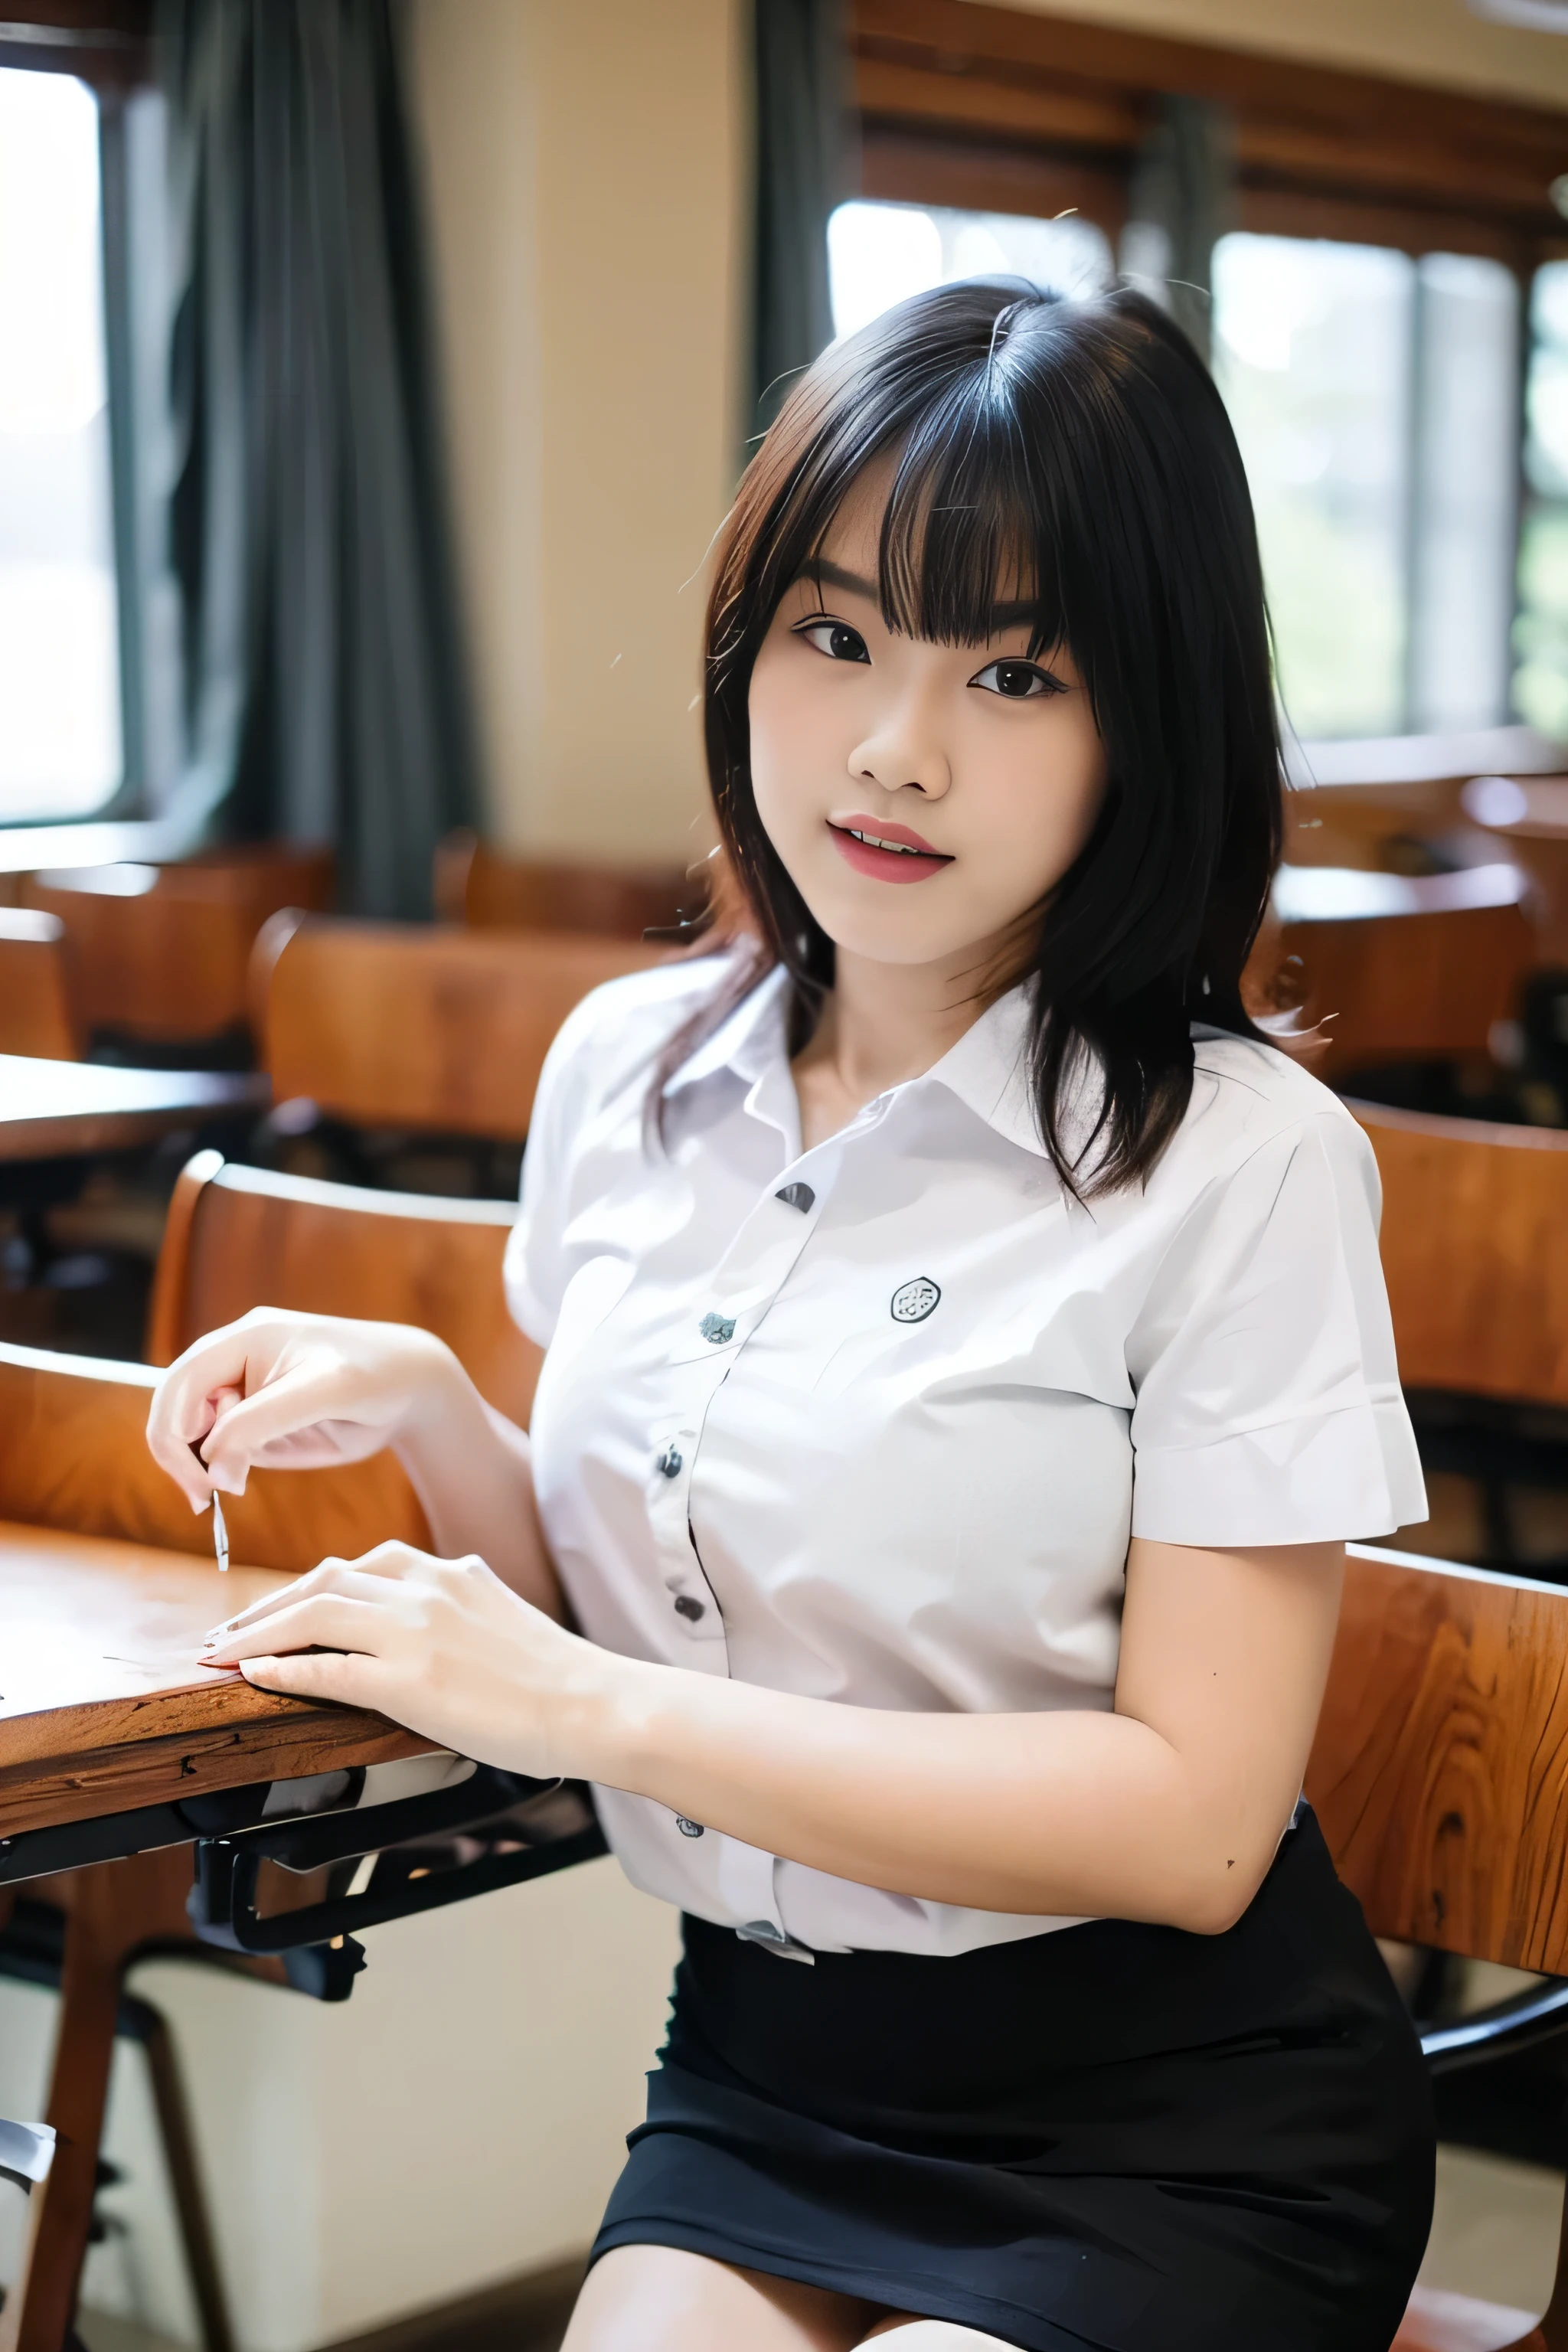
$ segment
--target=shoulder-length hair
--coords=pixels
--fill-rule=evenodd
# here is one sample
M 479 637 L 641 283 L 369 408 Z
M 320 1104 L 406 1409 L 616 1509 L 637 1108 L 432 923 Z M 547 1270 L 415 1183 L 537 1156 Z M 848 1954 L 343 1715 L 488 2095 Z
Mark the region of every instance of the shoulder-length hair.
M 655 1090 L 777 962 L 790 973 L 792 1051 L 808 1038 L 834 975 L 834 945 L 812 917 L 757 816 L 750 764 L 748 699 L 753 662 L 784 594 L 812 566 L 847 490 L 872 460 L 896 458 L 879 543 L 879 603 L 890 628 L 947 645 L 982 645 L 998 594 L 1034 602 L 1033 650 L 1066 646 L 1081 675 L 1106 755 L 1107 790 L 1092 837 L 1024 926 L 1017 961 L 987 995 L 1033 978 L 1030 1075 L 1042 1139 L 1061 1179 L 1079 1197 L 1145 1179 L 1184 1115 L 1192 1091 L 1194 1019 L 1255 1038 L 1239 985 L 1280 850 L 1281 782 L 1262 575 L 1247 482 L 1223 402 L 1192 347 L 1157 306 L 1124 288 L 1089 300 L 1063 299 L 1017 282 L 965 281 L 908 300 L 823 355 L 801 379 L 748 467 L 720 540 L 707 626 L 704 730 L 712 799 L 753 950 L 662 1056 Z M 1088 1129 L 1067 1113 L 1086 1073 L 1099 1087 Z

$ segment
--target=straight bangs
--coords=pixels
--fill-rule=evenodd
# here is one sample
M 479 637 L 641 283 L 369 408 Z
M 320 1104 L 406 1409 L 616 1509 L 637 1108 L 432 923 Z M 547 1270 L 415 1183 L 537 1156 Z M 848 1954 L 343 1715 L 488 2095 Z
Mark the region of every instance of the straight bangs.
M 783 961 L 791 975 L 791 1051 L 805 1043 L 833 980 L 833 946 L 811 916 L 758 818 L 751 784 L 747 704 L 752 665 L 784 594 L 816 563 L 845 497 L 871 465 L 890 472 L 879 545 L 879 600 L 889 628 L 938 644 L 982 645 L 1024 608 L 1034 654 L 1064 646 L 1080 674 L 1106 753 L 1106 797 L 1093 834 L 1075 864 L 1021 927 L 1017 962 L 984 992 L 1033 982 L 1032 1081 L 1042 1139 L 1067 1187 L 1080 1197 L 1146 1178 L 1185 1110 L 1191 1089 L 1193 1020 L 1258 1038 L 1241 1001 L 1241 973 L 1262 916 L 1281 835 L 1280 774 L 1260 564 L 1246 478 L 1226 415 L 1205 367 L 1171 320 L 1127 289 L 1087 301 L 1065 300 L 1017 282 L 971 280 L 912 299 L 825 354 L 798 383 L 748 467 L 721 539 L 709 615 L 704 719 L 710 787 L 734 890 L 726 926 L 738 950 L 727 982 L 662 1056 L 648 1109 L 657 1129 L 668 1078 L 768 971 Z
M 883 617 L 889 626 L 910 636 L 950 646 L 983 646 L 994 632 L 994 616 L 1001 606 L 1031 606 L 1031 656 L 1072 639 L 1065 610 L 1048 451 L 1030 452 L 987 363 L 913 423 L 904 442 L 885 510 L 879 548 L 879 586 Z

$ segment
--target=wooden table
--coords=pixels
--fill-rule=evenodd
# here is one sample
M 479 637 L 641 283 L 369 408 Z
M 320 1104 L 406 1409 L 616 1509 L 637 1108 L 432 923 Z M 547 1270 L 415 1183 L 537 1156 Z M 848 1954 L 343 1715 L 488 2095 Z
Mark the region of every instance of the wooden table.
M 0 1845 L 18 1832 L 188 1798 L 203 1791 L 346 1768 L 426 1752 L 431 1744 L 373 1715 L 262 1692 L 239 1676 L 199 1664 L 201 1639 L 216 1622 L 292 1580 L 275 1571 L 235 1567 L 225 1577 L 200 1557 L 34 1527 L 0 1523 Z
M 183 1906 L 192 1870 L 174 1815 L 148 1812 L 211 1790 L 376 1763 L 428 1751 L 431 1743 L 370 1714 L 258 1692 L 237 1675 L 202 1666 L 198 1645 L 214 1623 L 292 1580 L 276 1571 L 235 1567 L 224 1577 L 211 1560 L 194 1555 L 14 1523 L 0 1523 L 0 1864 L 26 1870 L 31 1833 L 71 1824 L 101 1823 L 97 1853 L 122 1855 L 41 1879 L 38 1891 L 66 1913 L 62 2002 L 47 2117 L 60 2139 L 48 2182 L 34 2192 L 37 2216 L 25 2271 L 0 2318 L 0 2352 L 59 2352 L 70 2324 L 92 2210 L 96 2162 L 124 1971 L 138 1951 L 192 1941 Z M 205 2301 L 220 2318 L 222 2306 L 194 2173 L 181 2215 L 209 2271 Z M 0 1922 L 14 1889 L 0 1883 Z M 208 2342 L 226 2340 L 209 2316 Z
M 263 1074 L 142 1069 L 0 1055 L 0 1162 L 79 1156 L 132 1147 L 215 1118 L 263 1112 L 270 1102 L 270 1084 Z

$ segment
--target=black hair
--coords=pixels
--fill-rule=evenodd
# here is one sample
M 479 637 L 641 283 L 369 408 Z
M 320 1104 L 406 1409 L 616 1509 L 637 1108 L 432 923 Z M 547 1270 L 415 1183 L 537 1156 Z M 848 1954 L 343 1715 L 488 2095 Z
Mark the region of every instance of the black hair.
M 1106 755 L 1107 790 L 1090 840 L 1028 920 L 1015 964 L 988 992 L 1035 979 L 1030 1074 L 1043 1141 L 1066 1185 L 1080 1196 L 1144 1180 L 1185 1112 L 1193 1081 L 1192 1020 L 1257 1038 L 1240 988 L 1281 846 L 1281 778 L 1263 584 L 1251 501 L 1236 438 L 1212 379 L 1180 330 L 1149 299 L 1122 287 L 1090 299 L 1063 299 L 1016 281 L 970 280 L 912 298 L 825 353 L 799 382 L 747 468 L 719 543 L 705 662 L 705 735 L 711 793 L 753 951 L 665 1051 L 655 1096 L 684 1058 L 779 961 L 791 974 L 791 1051 L 808 1038 L 834 975 L 834 945 L 813 919 L 758 818 L 750 773 L 748 699 L 752 664 L 784 593 L 811 565 L 849 488 L 874 459 L 896 459 L 879 547 L 879 597 L 889 627 L 942 644 L 983 644 L 998 594 L 1032 601 L 1034 647 L 1066 646 L 1082 678 Z M 1100 1076 L 1093 1133 L 1069 1145 L 1065 1108 L 1084 1070 Z

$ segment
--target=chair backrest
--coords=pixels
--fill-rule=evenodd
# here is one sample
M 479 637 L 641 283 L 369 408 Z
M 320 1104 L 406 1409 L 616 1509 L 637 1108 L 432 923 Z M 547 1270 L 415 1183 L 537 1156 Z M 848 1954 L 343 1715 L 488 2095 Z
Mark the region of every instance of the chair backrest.
M 1307 1790 L 1340 1874 L 1361 1901 L 1373 1933 L 1524 1969 L 1568 1974 L 1568 1889 L 1561 1868 L 1568 1811 L 1568 1591 L 1370 1548 L 1352 1547 L 1328 1688 L 1307 1774 Z
M 82 1043 L 76 1014 L 65 926 L 57 916 L 35 909 L 0 906 L 0 1053 L 65 1060 L 79 1058 Z
M 331 902 L 334 869 L 330 850 L 283 844 L 258 844 L 210 853 L 174 866 L 122 865 L 36 873 L 23 878 L 23 903 L 58 917 L 70 939 L 80 1018 L 88 1028 L 110 1028 L 149 1042 L 178 1042 L 215 1036 L 243 1023 L 247 1013 L 247 961 L 258 932 L 270 914 L 284 907 L 321 908 Z
M 153 1367 L 43 1352 L 0 1342 L 0 1518 L 200 1554 L 211 1554 L 212 1538 L 209 1517 L 195 1515 L 146 1448 L 145 1424 L 157 1372 Z M 388 1538 L 428 1546 L 428 1529 L 411 1485 L 393 1455 L 384 1454 L 364 1463 L 304 1473 L 253 1472 L 244 1497 L 225 1499 L 233 1558 L 242 1564 L 300 1571 L 329 1555 L 353 1557 Z
M 694 917 L 704 902 L 705 891 L 700 872 L 694 880 L 681 866 L 659 864 L 605 866 L 528 859 L 507 854 L 469 831 L 450 835 L 437 847 L 434 874 L 436 908 L 439 919 L 480 929 L 516 929 L 641 940 L 645 931 L 674 929 L 684 912 Z
M 303 1097 L 356 1125 L 518 1140 L 526 1137 L 539 1073 L 550 1044 L 570 1010 L 601 982 L 659 962 L 668 950 L 630 941 L 562 934 L 464 930 L 440 926 L 385 924 L 282 914 L 263 929 L 253 959 L 253 998 L 275 1100 Z
M 1407 1386 L 1568 1406 L 1568 1132 L 1422 1116 L 1354 1101 L 1350 1107 L 1372 1139 L 1383 1183 L 1382 1258 L 1390 1297 L 1402 1381 Z
M 169 1364 L 195 1338 L 262 1305 L 418 1325 L 447 1340 L 489 1403 L 525 1427 L 542 1357 L 508 1315 L 500 1265 L 516 1204 L 402 1194 L 286 1176 L 225 1163 L 215 1150 L 193 1157 L 175 1184 L 157 1266 L 149 1321 L 148 1355 L 153 1365 Z
M 1420 877 L 1333 867 L 1281 867 L 1273 896 L 1282 958 L 1299 958 L 1307 1023 L 1328 1022 L 1323 1075 L 1382 1062 L 1458 1057 L 1485 1054 L 1493 1024 L 1510 1015 L 1534 956 L 1533 935 L 1523 910 L 1529 882 L 1516 866 L 1497 865 Z

